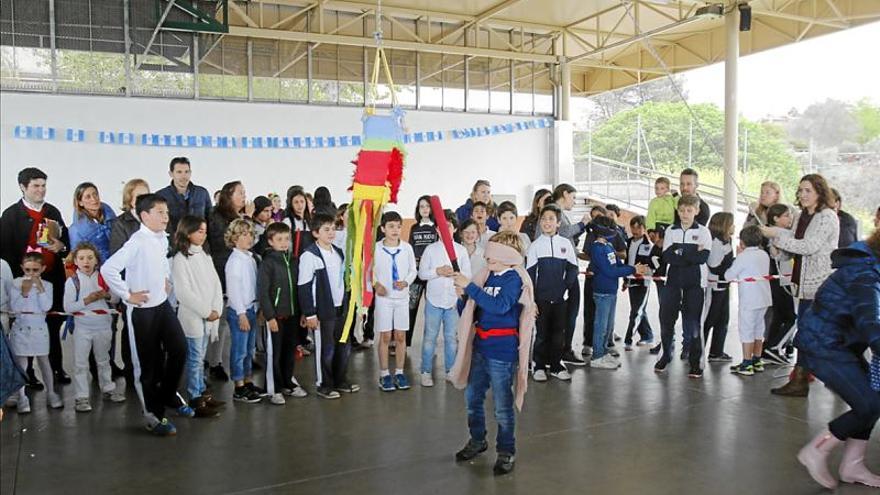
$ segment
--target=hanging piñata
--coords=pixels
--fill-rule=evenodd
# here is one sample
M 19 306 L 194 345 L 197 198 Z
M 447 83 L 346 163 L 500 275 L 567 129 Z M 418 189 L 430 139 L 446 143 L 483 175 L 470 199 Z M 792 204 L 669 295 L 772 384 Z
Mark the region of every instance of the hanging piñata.
M 355 314 L 360 309 L 362 313 L 372 304 L 373 294 L 372 282 L 373 276 L 372 270 L 376 231 L 385 206 L 388 202 L 396 203 L 399 189 L 402 180 L 405 155 L 404 142 L 404 112 L 398 106 L 394 87 L 384 52 L 380 44 L 376 51 L 371 89 L 372 101 L 375 102 L 376 87 L 378 82 L 379 66 L 383 64 L 391 92 L 393 108 L 389 115 L 377 115 L 374 104 L 368 105 L 363 118 L 363 138 L 362 147 L 353 163 L 355 167 L 352 188 L 352 200 L 347 211 L 348 219 L 346 250 L 346 267 L 347 283 L 351 296 L 340 342 L 347 341 Z

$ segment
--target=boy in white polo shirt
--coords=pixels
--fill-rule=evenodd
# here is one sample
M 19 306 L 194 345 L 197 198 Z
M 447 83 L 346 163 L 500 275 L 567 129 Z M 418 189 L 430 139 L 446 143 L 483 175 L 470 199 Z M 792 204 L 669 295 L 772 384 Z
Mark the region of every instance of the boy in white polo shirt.
M 737 256 L 730 268 L 725 273 L 725 279 L 731 280 L 754 277 L 758 280 L 738 284 L 739 307 L 738 319 L 740 338 L 743 350 L 743 362 L 730 368 L 733 373 L 748 376 L 764 370 L 764 364 L 761 359 L 765 327 L 765 313 L 772 304 L 772 296 L 770 284 L 766 277 L 770 273 L 770 257 L 761 247 L 763 236 L 758 226 L 749 226 L 740 231 L 740 243 Z
M 376 294 L 374 320 L 374 329 L 379 335 L 380 339 L 378 348 L 380 367 L 379 388 L 384 391 L 405 390 L 410 388 L 409 382 L 403 370 L 406 357 L 406 335 L 409 328 L 409 287 L 416 278 L 417 272 L 415 257 L 412 247 L 401 239 L 402 219 L 399 213 L 391 211 L 384 214 L 381 220 L 381 228 L 385 237 L 377 243 L 375 251 L 374 274 L 374 289 Z M 393 335 L 395 343 L 395 354 L 396 366 L 393 378 L 389 370 L 389 346 Z

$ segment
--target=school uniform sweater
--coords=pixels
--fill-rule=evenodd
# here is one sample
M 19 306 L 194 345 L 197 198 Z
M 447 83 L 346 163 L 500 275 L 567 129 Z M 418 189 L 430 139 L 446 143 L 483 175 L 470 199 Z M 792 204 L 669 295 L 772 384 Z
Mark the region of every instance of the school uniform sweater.
M 707 263 L 712 243 L 712 238 L 709 230 L 695 221 L 690 227 L 684 230 L 678 221 L 666 229 L 663 253 L 663 260 L 668 264 L 667 273 L 667 285 L 680 288 L 707 287 L 708 283 L 708 270 Z
M 606 243 L 595 241 L 591 246 L 591 260 L 590 267 L 593 274 L 593 292 L 597 294 L 604 294 L 615 295 L 619 287 L 618 279 L 635 274 L 635 267 L 625 264 L 617 256 L 614 248 L 610 243 Z
M 731 241 L 723 241 L 717 238 L 713 238 L 712 245 L 707 263 L 709 271 L 708 282 L 708 287 L 714 291 L 723 291 L 728 289 L 729 285 L 726 281 L 724 274 L 730 267 L 734 260 L 733 251 Z
M 643 236 L 638 238 L 632 237 L 627 240 L 626 253 L 626 264 L 632 266 L 638 264 L 651 265 L 651 254 L 653 246 L 647 236 Z M 647 287 L 650 283 L 650 279 L 635 280 L 633 279 L 624 279 L 624 285 L 628 287 Z
M 474 325 L 481 330 L 518 329 L 520 313 L 522 308 L 518 301 L 522 290 L 522 280 L 515 270 L 509 269 L 502 272 L 491 272 L 482 288 L 472 283 L 466 287 L 465 292 L 476 304 Z M 492 359 L 508 362 L 516 362 L 518 358 L 518 335 L 489 335 L 481 338 L 479 330 L 474 340 L 474 349 L 488 359 Z
M 578 266 L 574 251 L 569 240 L 557 234 L 552 236 L 542 235 L 531 244 L 528 250 L 526 260 L 526 269 L 532 280 L 534 288 L 535 300 L 541 302 L 559 303 L 566 300 L 566 292 L 577 283 Z
M 307 247 L 299 259 L 298 292 L 300 307 L 304 316 L 321 320 L 330 320 L 336 317 L 336 309 L 342 307 L 347 296 L 343 277 L 344 255 L 341 249 L 331 245 L 331 250 L 324 250 L 317 242 Z

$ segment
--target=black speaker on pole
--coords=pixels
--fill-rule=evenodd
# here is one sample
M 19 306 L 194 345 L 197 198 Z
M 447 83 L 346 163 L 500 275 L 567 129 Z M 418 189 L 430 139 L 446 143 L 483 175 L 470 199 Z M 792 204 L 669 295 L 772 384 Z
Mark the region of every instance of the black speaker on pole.
M 740 21 L 739 30 L 742 32 L 750 31 L 751 27 L 751 17 L 752 9 L 748 3 L 738 4 L 738 8 L 740 13 Z

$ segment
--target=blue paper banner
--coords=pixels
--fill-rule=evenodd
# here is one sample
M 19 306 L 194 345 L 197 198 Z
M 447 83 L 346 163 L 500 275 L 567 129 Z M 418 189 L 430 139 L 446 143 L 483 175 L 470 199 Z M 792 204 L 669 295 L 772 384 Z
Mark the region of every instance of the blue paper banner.
M 358 135 L 320 136 L 270 136 L 195 135 L 169 134 L 158 132 L 138 133 L 115 130 L 88 131 L 80 128 L 58 128 L 47 126 L 21 124 L 14 127 L 12 136 L 17 139 L 70 142 L 74 143 L 95 142 L 108 145 L 133 145 L 163 147 L 227 149 L 307 149 L 361 147 L 362 137 Z M 496 136 L 537 129 L 552 128 L 553 122 L 552 118 L 539 118 L 512 123 L 455 129 L 422 131 L 405 134 L 403 138 L 404 143 L 435 143 L 449 139 L 454 140 Z

